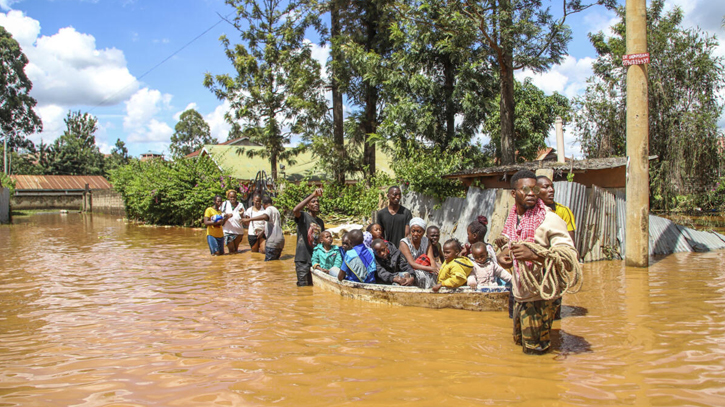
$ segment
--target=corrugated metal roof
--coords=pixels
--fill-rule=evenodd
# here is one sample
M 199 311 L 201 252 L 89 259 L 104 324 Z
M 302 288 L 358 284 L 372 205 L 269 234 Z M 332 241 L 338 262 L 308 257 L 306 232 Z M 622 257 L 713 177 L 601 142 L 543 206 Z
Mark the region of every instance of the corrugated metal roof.
M 688 236 L 685 231 L 685 227 L 676 224 L 668 219 L 663 218 L 653 215 L 649 215 L 649 251 L 650 255 L 665 255 L 677 252 L 692 252 L 693 250 L 688 240 Z
M 597 158 L 581 160 L 575 160 L 564 163 L 553 161 L 538 161 L 526 162 L 509 165 L 481 168 L 476 168 L 463 170 L 442 176 L 442 178 L 474 177 L 479 176 L 490 176 L 506 174 L 512 174 L 520 170 L 529 170 L 534 171 L 542 168 L 558 170 L 566 173 L 571 170 L 580 171 L 606 169 L 620 167 L 626 165 L 626 157 L 611 157 L 609 158 Z M 658 157 L 655 155 L 649 157 L 650 161 Z
M 53 175 L 13 175 L 9 176 L 16 181 L 15 190 L 84 190 L 87 183 L 90 189 L 111 189 L 112 187 L 108 180 L 102 176 L 81 176 Z

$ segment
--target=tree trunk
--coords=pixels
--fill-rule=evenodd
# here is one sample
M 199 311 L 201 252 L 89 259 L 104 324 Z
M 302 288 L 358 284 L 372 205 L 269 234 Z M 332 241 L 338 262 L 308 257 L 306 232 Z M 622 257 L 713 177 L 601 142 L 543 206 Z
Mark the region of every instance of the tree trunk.
M 375 174 L 375 145 L 369 141 L 370 135 L 376 133 L 377 123 L 377 113 L 378 91 L 375 85 L 369 83 L 369 81 L 365 81 L 365 117 L 363 126 L 365 134 L 365 141 L 363 155 L 363 165 L 367 167 L 367 174 L 366 181 L 369 185 L 370 178 Z M 377 35 L 378 11 L 376 2 L 370 1 L 368 4 L 368 10 L 365 23 L 366 29 L 366 51 L 380 51 L 376 49 Z
M 448 148 L 449 143 L 455 138 L 455 109 L 453 95 L 455 84 L 455 68 L 448 54 L 445 54 L 443 58 L 445 84 L 444 82 L 445 99 L 446 139 L 442 145 L 443 150 L 444 149 Z
M 500 78 L 500 90 L 501 94 L 500 109 L 501 131 L 501 165 L 507 165 L 514 164 L 516 159 L 515 154 L 515 148 L 514 123 L 515 117 L 514 82 L 513 67 L 510 65 L 501 67 Z
M 276 181 L 277 179 L 277 152 L 273 151 L 270 156 L 271 172 L 271 178 Z
M 375 173 L 376 169 L 375 165 L 376 155 L 375 144 L 369 141 L 370 135 L 376 133 L 377 129 L 377 111 L 378 91 L 376 86 L 366 85 L 366 105 L 364 129 L 365 133 L 364 156 L 363 165 L 367 167 L 367 173 L 366 182 L 368 182 Z
M 515 113 L 514 82 L 513 55 L 513 47 L 512 40 L 504 33 L 510 33 L 513 25 L 512 16 L 512 6 L 510 0 L 502 0 L 499 5 L 500 7 L 500 30 L 501 36 L 500 43 L 500 50 L 498 58 L 500 73 L 500 110 L 501 132 L 500 138 L 501 156 L 501 165 L 508 165 L 514 164 L 516 160 L 515 149 L 515 135 L 514 131 Z
M 333 139 L 339 162 L 341 164 L 345 163 L 346 153 L 344 142 L 344 135 L 343 98 L 339 90 L 339 81 L 338 83 L 339 68 L 336 69 L 335 64 L 342 64 L 342 59 L 340 53 L 339 46 L 335 40 L 339 38 L 341 31 L 341 27 L 339 13 L 339 0 L 331 0 L 330 6 L 331 16 L 331 53 L 333 65 L 331 72 L 331 84 L 333 111 Z M 336 168 L 335 178 L 338 183 L 345 184 L 345 165 L 338 165 Z

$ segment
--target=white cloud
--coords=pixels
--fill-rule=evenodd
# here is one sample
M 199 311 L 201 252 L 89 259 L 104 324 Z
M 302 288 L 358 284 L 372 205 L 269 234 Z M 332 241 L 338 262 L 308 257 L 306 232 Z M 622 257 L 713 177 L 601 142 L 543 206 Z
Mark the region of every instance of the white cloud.
M 327 45 L 321 46 L 312 42 L 308 40 L 304 40 L 310 43 L 311 50 L 311 54 L 312 58 L 316 60 L 320 64 L 321 68 L 321 75 L 324 81 L 328 80 L 328 76 L 326 66 L 328 60 L 330 55 L 330 50 Z
M 172 116 L 175 121 L 179 121 L 180 119 L 181 114 L 186 111 L 191 109 L 198 110 L 198 105 L 194 102 L 192 102 L 187 105 L 183 110 L 179 111 Z
M 11 10 L 13 4 L 21 0 L 0 0 L 0 9 L 5 10 Z
M 220 142 L 223 142 L 227 140 L 228 134 L 231 129 L 231 125 L 225 120 L 224 115 L 229 111 L 230 107 L 229 102 L 225 100 L 222 104 L 218 105 L 212 112 L 204 116 L 205 121 L 209 124 L 210 128 L 211 136 L 215 138 Z
M 597 33 L 601 31 L 608 37 L 613 36 L 612 26 L 619 22 L 619 16 L 613 11 L 601 8 L 597 8 L 597 10 L 590 12 L 584 16 L 583 21 L 590 33 Z
M 173 130 L 169 125 L 154 118 L 155 115 L 164 110 L 170 109 L 170 103 L 173 95 L 168 94 L 163 94 L 157 90 L 151 90 L 147 88 L 143 88 L 136 92 L 126 103 L 126 115 L 123 121 L 123 126 L 124 130 L 130 133 L 127 140 L 131 142 L 147 143 L 152 142 L 168 143 L 173 132 Z
M 168 94 L 163 94 L 159 91 L 154 89 L 144 88 L 136 92 L 129 100 L 125 102 L 127 115 L 124 118 L 123 125 L 125 130 L 130 131 L 146 126 L 154 116 L 163 108 L 169 108 L 172 95 Z
M 6 14 L 0 13 L 0 24 L 8 29 L 20 44 L 29 61 L 25 71 L 33 84 L 31 95 L 37 99 L 39 105 L 53 104 L 62 106 L 85 105 L 114 105 L 126 99 L 139 87 L 136 79 L 128 70 L 123 52 L 115 48 L 96 49 L 95 38 L 91 35 L 77 32 L 73 27 L 61 28 L 56 34 L 49 36 L 40 36 L 40 25 L 38 21 L 26 16 L 20 11 L 10 11 Z
M 43 125 L 43 129 L 42 133 L 34 134 L 29 137 L 34 143 L 39 144 L 41 140 L 47 143 L 51 143 L 62 134 L 66 127 L 63 119 L 67 116 L 68 109 L 57 105 L 47 105 L 43 106 L 40 106 L 35 109 L 42 121 Z
M 531 78 L 533 84 L 548 94 L 550 94 L 556 91 L 570 98 L 574 97 L 582 93 L 586 88 L 586 79 L 592 75 L 592 64 L 595 58 L 587 57 L 577 59 L 569 55 L 567 55 L 561 64 L 553 66 L 549 71 L 541 73 L 535 73 L 526 69 L 515 72 L 516 80 L 522 81 L 527 78 Z

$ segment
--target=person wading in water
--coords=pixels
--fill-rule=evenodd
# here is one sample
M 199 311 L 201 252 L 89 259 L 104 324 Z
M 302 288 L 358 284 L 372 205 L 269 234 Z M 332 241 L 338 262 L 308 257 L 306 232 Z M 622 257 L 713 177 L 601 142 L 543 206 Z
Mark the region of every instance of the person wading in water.
M 297 286 L 312 286 L 311 266 L 312 267 L 311 259 L 314 247 L 318 244 L 319 234 L 325 230 L 324 223 L 318 216 L 320 208 L 319 202 L 319 198 L 323 193 L 322 188 L 317 188 L 315 191 L 295 206 L 293 212 L 297 226 L 297 242 L 295 258 L 295 266 L 297 277 Z M 308 212 L 302 210 L 306 208 Z
M 513 269 L 513 291 L 515 302 L 513 316 L 513 335 L 515 343 L 522 345 L 524 353 L 539 354 L 547 352 L 550 348 L 550 331 L 555 312 L 555 300 L 570 288 L 577 289 L 581 284 L 578 256 L 567 230 L 565 222 L 545 205 L 538 197 L 539 189 L 536 185 L 536 175 L 530 171 L 523 170 L 516 173 L 511 179 L 512 192 L 515 202 L 506 220 L 502 236 L 495 240 L 499 247 L 506 247 L 499 258 L 501 266 Z M 575 274 L 571 286 L 562 284 L 560 280 L 552 287 L 542 283 L 544 273 L 569 274 L 573 269 Z M 536 284 L 532 284 L 530 280 L 536 280 Z M 541 288 L 535 286 L 541 284 Z
M 566 222 L 568 232 L 573 242 L 576 242 L 575 237 L 576 225 L 574 216 L 572 212 L 569 208 L 554 201 L 554 196 L 555 192 L 553 182 L 547 177 L 542 175 L 537 177 L 537 186 L 540 188 L 539 197 L 544 203 L 549 208 Z M 556 312 L 555 320 L 561 320 L 561 312 L 562 298 L 557 299 L 555 304 Z

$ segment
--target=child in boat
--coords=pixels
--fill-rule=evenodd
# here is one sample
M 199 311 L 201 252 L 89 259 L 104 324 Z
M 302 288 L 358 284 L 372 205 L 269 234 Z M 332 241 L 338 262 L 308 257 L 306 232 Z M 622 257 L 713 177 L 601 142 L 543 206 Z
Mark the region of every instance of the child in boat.
M 373 223 L 368 226 L 366 230 L 368 232 L 372 235 L 373 239 L 373 240 L 378 239 L 385 240 L 384 237 L 382 229 L 380 225 L 376 223 Z
M 383 237 L 382 228 L 377 224 L 370 224 L 363 233 L 364 239 L 364 245 L 367 247 L 372 249 L 372 242 L 377 239 L 382 239 Z
M 342 255 L 338 246 L 332 244 L 333 240 L 332 235 L 329 231 L 324 231 L 319 234 L 320 243 L 314 248 L 311 261 L 313 269 L 318 269 L 334 277 L 339 278 L 340 268 L 342 264 Z
M 442 246 L 443 256 L 445 261 L 438 274 L 438 284 L 432 287 L 433 292 L 438 292 L 441 287 L 456 288 L 466 285 L 468 277 L 473 270 L 473 262 L 468 258 L 460 255 L 463 248 L 460 242 L 456 239 L 450 239 Z
M 392 243 L 379 239 L 375 239 L 372 243 L 372 247 L 375 255 L 376 267 L 376 282 L 379 284 L 389 284 L 405 286 L 412 286 L 415 282 L 413 270 L 399 251 Z
M 352 248 L 346 252 L 343 261 L 341 268 L 341 272 L 338 279 L 344 279 L 355 282 L 368 283 L 375 283 L 376 264 L 374 254 L 372 250 L 363 244 L 363 234 L 362 230 L 355 229 L 346 234 Z
M 485 287 L 499 287 L 498 280 L 499 279 L 506 283 L 511 283 L 512 275 L 496 263 L 489 254 L 485 243 L 481 242 L 477 242 L 472 245 L 470 249 L 473 260 L 473 271 L 468 277 L 468 285 L 474 289 L 479 290 Z

